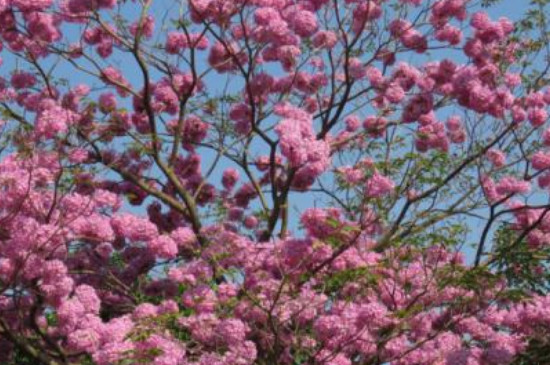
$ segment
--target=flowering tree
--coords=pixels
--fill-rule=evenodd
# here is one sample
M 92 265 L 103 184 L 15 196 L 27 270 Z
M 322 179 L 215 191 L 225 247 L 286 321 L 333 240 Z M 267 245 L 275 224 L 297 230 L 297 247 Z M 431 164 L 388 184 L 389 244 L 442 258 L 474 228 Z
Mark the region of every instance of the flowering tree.
M 550 267 L 550 130 L 548 123 L 550 53 L 545 0 L 533 1 L 523 20 L 493 19 L 482 10 L 496 1 L 427 0 L 0 0 L 0 30 L 3 60 L 0 88 L 0 356 L 1 364 L 82 365 L 245 365 L 249 364 L 328 365 L 457 365 L 550 364 Z

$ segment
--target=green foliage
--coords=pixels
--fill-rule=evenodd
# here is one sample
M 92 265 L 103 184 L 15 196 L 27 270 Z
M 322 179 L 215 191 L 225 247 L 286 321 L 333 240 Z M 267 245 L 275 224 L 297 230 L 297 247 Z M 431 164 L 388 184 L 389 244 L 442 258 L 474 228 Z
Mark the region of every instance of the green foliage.
M 90 355 L 84 355 L 79 361 L 78 365 L 95 365 L 95 363 L 92 359 Z
M 496 4 L 497 4 L 503 0 L 482 0 L 481 2 L 481 6 L 485 8 L 487 8 Z
M 423 230 L 413 235 L 408 235 L 405 242 L 395 241 L 399 245 L 404 244 L 419 247 L 428 247 L 436 245 L 442 245 L 446 247 L 456 247 L 463 243 L 466 235 L 470 229 L 465 224 L 458 222 L 449 222 L 444 224 L 438 225 L 434 230 Z
M 292 365 L 303 365 L 311 363 L 311 359 L 314 354 L 312 354 L 312 351 L 309 351 L 305 349 L 299 349 L 301 350 L 295 352 L 292 354 L 292 358 L 293 362 Z
M 550 4 L 550 0 L 531 0 L 530 3 L 530 5 L 535 5 L 544 6 Z
M 401 157 L 396 157 L 389 161 L 381 161 L 375 166 L 380 170 L 384 171 L 386 175 L 393 176 L 399 176 L 404 168 L 412 161 L 414 162 L 414 181 L 417 186 L 429 186 L 442 184 L 444 177 L 447 176 L 453 167 L 452 158 L 449 154 L 439 151 L 433 151 L 429 153 L 408 152 Z
M 29 356 L 16 347 L 14 350 L 14 356 L 13 361 L 5 365 L 37 365 L 36 360 L 32 357 Z
M 178 323 L 179 319 L 190 316 L 194 313 L 192 310 L 187 310 L 176 313 L 171 313 L 149 318 L 144 318 L 136 327 L 128 337 L 131 341 L 141 341 L 145 340 L 155 333 L 164 333 L 167 331 L 176 339 L 184 343 L 188 343 L 191 339 L 189 332 Z
M 526 350 L 519 354 L 511 365 L 545 365 L 550 364 L 550 341 L 548 337 L 543 337 L 539 338 L 534 338 L 529 341 Z
M 522 235 L 505 224 L 501 224 L 495 233 L 494 244 L 494 266 L 498 272 L 502 272 L 511 286 L 520 290 L 538 293 L 545 296 L 550 290 L 550 272 L 548 269 L 548 260 L 550 257 L 550 248 L 546 247 L 540 247 L 535 250 L 529 248 L 527 241 Z
M 319 287 L 326 293 L 336 293 L 341 289 L 347 284 L 351 282 L 355 282 L 360 281 L 365 283 L 365 287 L 368 287 L 370 285 L 375 285 L 380 279 L 380 277 L 370 272 L 369 268 L 361 267 L 362 268 L 351 269 L 338 272 L 325 279 L 323 283 L 319 284 Z
M 58 322 L 58 320 L 57 313 L 53 312 L 50 312 L 45 315 L 48 326 L 56 326 Z
M 499 282 L 500 276 L 490 271 L 490 269 L 484 266 L 480 266 L 472 268 L 460 266 L 447 266 L 439 271 L 438 275 L 439 275 L 438 285 L 440 289 L 443 289 L 450 286 L 471 290 L 475 292 L 482 290 L 487 287 L 492 288 Z
M 121 269 L 125 267 L 126 264 L 122 257 L 121 253 L 115 251 L 110 257 L 109 260 L 110 260 L 109 265 L 115 268 Z

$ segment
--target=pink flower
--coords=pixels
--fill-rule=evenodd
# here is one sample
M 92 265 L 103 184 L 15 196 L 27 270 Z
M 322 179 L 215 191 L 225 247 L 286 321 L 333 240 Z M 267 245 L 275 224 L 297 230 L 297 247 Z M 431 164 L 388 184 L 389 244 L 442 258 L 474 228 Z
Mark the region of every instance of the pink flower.
M 544 94 L 541 92 L 532 92 L 527 95 L 527 96 L 525 100 L 525 104 L 527 107 L 536 108 L 544 108 L 546 104 L 544 98 Z
M 315 47 L 318 48 L 332 49 L 337 43 L 338 39 L 335 33 L 331 31 L 322 30 L 322 31 L 317 32 L 313 37 L 312 42 Z
M 377 172 L 372 176 L 367 183 L 366 192 L 367 197 L 372 198 L 379 198 L 385 195 L 389 194 L 394 191 L 395 186 L 394 182 L 389 178 L 382 175 Z
M 443 28 L 436 30 L 435 35 L 436 39 L 442 42 L 447 42 L 452 45 L 458 45 L 462 40 L 462 32 L 457 28 L 446 24 Z
M 152 253 L 156 256 L 160 258 L 168 259 L 172 259 L 176 257 L 178 252 L 178 246 L 174 240 L 169 236 L 165 235 L 161 235 L 149 241 L 148 246 Z
M 180 32 L 175 32 L 173 31 L 168 33 L 168 34 L 165 46 L 167 53 L 172 54 L 177 54 L 184 49 L 189 48 L 196 48 L 200 50 L 204 50 L 208 48 L 209 44 L 209 40 L 204 36 L 200 34 L 195 33 L 187 34 Z
M 117 92 L 120 96 L 124 97 L 128 95 L 128 91 L 127 90 L 130 86 L 129 82 L 123 77 L 121 72 L 113 67 L 110 66 L 102 70 L 102 79 L 106 82 L 112 84 L 116 87 Z
M 550 128 L 549 128 L 545 130 L 542 135 L 542 141 L 545 146 L 550 146 Z
M 247 57 L 245 53 L 241 51 L 236 43 L 224 44 L 220 42 L 216 42 L 210 49 L 210 53 L 208 57 L 208 61 L 211 66 L 217 71 L 221 73 L 237 70 L 238 68 L 238 64 L 242 65 L 246 63 Z
M 148 303 L 142 303 L 135 308 L 133 314 L 132 314 L 134 318 L 139 319 L 145 318 L 148 317 L 153 317 L 158 315 L 158 309 L 155 305 Z
M 537 180 L 538 183 L 541 188 L 546 188 L 550 186 L 550 173 L 547 173 L 540 175 Z
M 108 343 L 104 346 L 98 351 L 93 354 L 93 360 L 99 365 L 109 365 L 118 362 L 123 359 L 127 358 L 127 354 L 133 351 L 136 345 L 131 341 L 118 342 Z
M 146 38 L 151 38 L 153 34 L 154 30 L 155 22 L 154 18 L 149 14 L 142 19 L 130 25 L 129 29 L 130 33 L 135 37 L 139 36 Z
M 493 179 L 487 176 L 482 176 L 481 179 L 481 185 L 483 189 L 484 193 L 489 201 L 491 202 L 495 202 L 501 199 L 502 199 L 502 194 L 498 192 L 497 193 L 496 185 Z
M 103 113 L 107 114 L 113 111 L 117 108 L 117 103 L 115 95 L 112 93 L 108 92 L 106 93 L 102 93 L 99 97 L 99 101 L 98 99 L 100 109 Z
M 20 89 L 29 88 L 35 85 L 36 81 L 36 77 L 32 74 L 27 72 L 17 72 L 13 74 L 11 78 L 11 82 L 12 86 L 16 89 Z
M 206 137 L 209 129 L 209 125 L 196 116 L 192 115 L 184 120 L 183 124 L 183 128 L 182 135 L 183 133 L 182 143 L 191 145 L 202 142 Z
M 300 10 L 298 6 L 291 6 L 283 11 L 283 15 L 289 26 L 295 33 L 301 37 L 310 37 L 316 32 L 318 28 L 317 19 L 315 14 L 309 11 L 305 10 Z
M 541 108 L 532 108 L 534 109 L 530 109 L 528 113 L 528 117 L 529 121 L 533 127 L 538 127 L 542 125 L 546 122 L 548 118 L 548 114 L 546 110 Z
M 371 136 L 375 138 L 384 136 L 386 131 L 386 127 L 388 123 L 384 117 L 368 116 L 363 123 L 363 127 L 368 131 Z
M 77 116 L 72 111 L 64 109 L 62 107 L 55 105 L 49 105 L 38 113 L 35 125 L 35 135 L 39 138 L 51 139 L 60 134 L 66 133 L 68 131 L 69 127 L 73 123 Z
M 355 115 L 351 115 L 345 118 L 346 130 L 349 132 L 355 132 L 360 127 L 361 123 L 359 118 Z
M 25 12 L 35 11 L 39 11 L 44 10 L 48 8 L 52 5 L 54 1 L 52 0 L 12 0 L 12 4 L 20 9 Z
M 254 18 L 255 22 L 259 25 L 267 25 L 272 21 L 276 20 L 280 20 L 281 18 L 280 12 L 275 9 L 276 8 L 268 7 L 262 7 L 257 9 L 256 9 L 254 13 Z
M 488 28 L 490 23 L 491 23 L 490 19 L 487 13 L 485 12 L 477 12 L 472 15 L 470 23 L 474 28 L 479 29 L 484 29 Z
M 241 220 L 243 215 L 243 211 L 241 208 L 237 207 L 233 207 L 229 209 L 227 213 L 228 220 L 233 221 L 239 221 Z
M 428 42 L 426 37 L 425 37 L 419 32 L 413 29 L 412 29 L 405 32 L 400 38 L 401 41 L 405 47 L 415 50 L 418 53 L 423 53 L 427 50 L 428 46 Z
M 100 337 L 98 333 L 92 329 L 79 329 L 69 334 L 67 340 L 69 348 L 75 352 L 80 352 L 95 353 L 98 349 L 100 345 Z
M 258 226 L 259 222 L 257 218 L 255 216 L 251 215 L 246 217 L 245 216 L 244 223 L 243 221 L 245 227 L 248 229 L 254 229 Z
M 52 14 L 44 13 L 33 12 L 26 15 L 27 26 L 32 35 L 41 41 L 50 43 L 59 40 L 62 36 L 60 31 L 57 26 L 54 16 Z
M 155 353 L 152 364 L 159 365 L 177 365 L 181 364 L 184 358 L 185 354 L 184 348 L 179 341 L 170 339 L 155 333 L 139 344 L 140 349 L 146 353 Z M 146 355 L 145 358 L 147 362 L 151 355 Z
M 446 123 L 447 130 L 453 131 L 460 130 L 462 127 L 462 122 L 460 117 L 456 116 L 450 116 Z
M 186 41 L 186 36 L 184 33 L 180 32 L 175 32 L 173 31 L 168 33 L 165 48 L 168 54 L 176 54 L 180 52 L 184 48 Z
M 347 183 L 353 185 L 358 183 L 363 179 L 364 175 L 363 171 L 360 169 L 347 166 L 343 166 L 345 167 L 339 167 L 337 170 L 340 175 L 341 175 L 343 180 Z
M 340 353 L 334 354 L 333 351 L 325 350 L 321 350 L 316 356 L 316 363 L 322 364 L 333 365 L 352 365 L 352 361 L 345 355 Z
M 489 160 L 496 168 L 500 168 L 504 166 L 506 162 L 506 156 L 502 151 L 495 149 L 490 149 L 487 153 L 486 155 Z
M 310 236 L 320 238 L 325 238 L 336 232 L 340 226 L 341 212 L 337 209 L 327 209 L 309 208 L 301 216 L 300 221 Z
M 101 302 L 94 288 L 88 285 L 79 285 L 75 290 L 75 296 L 82 305 L 86 313 L 90 313 L 98 315 L 100 310 Z
M 512 177 L 508 176 L 503 178 L 497 183 L 496 188 L 496 192 L 503 195 L 516 194 L 521 194 L 526 193 L 530 191 L 530 186 L 529 182 L 523 181 L 518 180 Z
M 476 29 L 476 37 L 484 43 L 489 43 L 497 41 L 502 39 L 514 30 L 514 26 L 509 20 L 505 18 L 501 18 L 498 22 L 492 22 L 486 12 L 478 12 L 474 14 L 473 13 L 470 24 Z
M 80 148 L 78 148 L 73 150 L 69 153 L 68 158 L 71 163 L 81 163 L 85 162 L 88 158 L 89 154 L 87 150 Z
M 222 342 L 230 346 L 234 346 L 242 344 L 245 340 L 247 332 L 250 331 L 247 325 L 240 320 L 236 319 L 227 319 L 218 323 L 216 327 L 216 332 Z
M 289 71 L 292 70 L 298 61 L 301 55 L 301 49 L 293 45 L 286 45 L 280 47 L 276 49 L 276 59 L 280 61 L 285 71 Z
M 252 116 L 250 108 L 247 103 L 240 103 L 236 104 L 233 104 L 229 112 L 229 118 L 235 122 L 235 131 L 240 134 L 244 135 L 249 134 L 252 128 L 251 123 Z
M 197 243 L 197 239 L 195 234 L 191 229 L 186 227 L 182 227 L 175 230 L 169 235 L 175 243 L 180 247 L 189 249 L 194 247 L 193 246 Z
M 364 78 L 367 74 L 367 71 L 360 59 L 356 58 L 350 58 L 349 61 L 348 69 L 349 69 L 350 76 L 356 79 L 360 79 Z
M 548 154 L 542 151 L 538 151 L 540 152 L 537 152 L 532 156 L 531 161 L 532 167 L 536 170 L 545 170 L 549 168 L 550 168 L 550 154 Z
M 508 87 L 512 88 L 520 85 L 521 83 L 521 75 L 516 73 L 507 72 L 505 75 L 505 82 Z
M 519 123 L 525 121 L 527 118 L 527 112 L 522 107 L 518 106 L 513 106 L 511 110 L 512 119 L 515 123 Z
M 217 299 L 215 294 L 207 285 L 201 285 L 185 292 L 182 297 L 182 303 L 186 306 L 194 309 L 200 313 L 210 313 L 214 311 L 216 305 Z
M 222 183 L 225 189 L 229 190 L 233 189 L 235 185 L 239 179 L 239 176 L 238 171 L 232 168 L 227 168 L 223 173 L 222 179 Z
M 285 104 L 276 106 L 276 113 L 287 118 L 280 121 L 275 128 L 275 132 L 279 135 L 279 144 L 282 153 L 287 159 L 291 165 L 300 169 L 296 175 L 295 184 L 302 186 L 310 186 L 319 175 L 329 167 L 330 155 L 330 148 L 326 141 L 316 139 L 312 126 L 312 119 L 310 114 L 289 104 Z
M 361 2 L 354 10 L 353 13 L 353 18 L 352 29 L 355 33 L 359 33 L 366 26 L 366 22 L 375 20 L 381 17 L 383 12 L 382 7 L 373 1 Z
M 385 79 L 382 73 L 378 68 L 371 66 L 367 66 L 365 70 L 366 74 L 366 76 L 372 85 L 377 88 L 381 88 L 385 83 Z
M 421 116 L 430 113 L 433 109 L 433 96 L 429 93 L 422 93 L 416 95 L 410 99 L 403 112 L 403 117 L 402 115 L 403 122 L 408 123 L 418 120 Z
M 405 95 L 404 91 L 400 86 L 395 83 L 391 83 L 385 91 L 384 95 L 390 102 L 395 104 L 400 102 L 404 99 Z
M 116 234 L 133 241 L 149 241 L 155 239 L 158 235 L 158 230 L 156 226 L 147 219 L 137 217 L 128 213 L 124 213 L 114 216 L 111 220 L 111 225 Z

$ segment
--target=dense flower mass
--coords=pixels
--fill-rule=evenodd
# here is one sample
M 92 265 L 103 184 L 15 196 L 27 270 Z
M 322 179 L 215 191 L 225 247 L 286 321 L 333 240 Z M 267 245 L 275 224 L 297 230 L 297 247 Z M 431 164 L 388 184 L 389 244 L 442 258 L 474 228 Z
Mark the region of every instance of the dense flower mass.
M 0 97 L 0 364 L 81 365 L 516 365 L 547 364 L 550 351 L 550 130 L 549 119 L 550 91 L 545 75 L 550 62 L 542 53 L 548 32 L 545 1 L 527 6 L 527 18 L 498 18 L 492 1 L 446 0 L 147 0 L 0 0 L 0 49 L 3 58 Z

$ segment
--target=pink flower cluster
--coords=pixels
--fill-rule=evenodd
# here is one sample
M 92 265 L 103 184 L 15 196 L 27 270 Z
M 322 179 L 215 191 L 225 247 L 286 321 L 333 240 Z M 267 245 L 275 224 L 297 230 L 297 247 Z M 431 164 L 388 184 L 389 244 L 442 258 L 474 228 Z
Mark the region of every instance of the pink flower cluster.
M 289 104 L 282 104 L 277 106 L 276 113 L 286 119 L 281 120 L 276 127 L 275 130 L 279 137 L 279 142 L 282 155 L 287 158 L 290 165 L 297 170 L 295 181 L 297 185 L 303 188 L 311 185 L 319 175 L 329 167 L 330 161 L 330 148 L 327 142 L 316 138 L 312 125 L 311 115 L 304 111 Z
M 406 20 L 402 19 L 397 19 L 390 22 L 389 28 L 391 35 L 399 39 L 402 44 L 406 47 L 415 51 L 418 53 L 424 53 L 428 48 L 428 43 L 427 38 L 418 31 L 414 27 L 411 23 Z
M 460 257 L 441 248 L 433 247 L 425 251 L 406 247 L 379 254 L 371 251 L 372 240 L 365 235 L 337 256 L 334 245 L 354 242 L 357 226 L 336 209 L 310 209 L 301 216 L 307 237 L 278 240 L 271 244 L 260 244 L 220 226 L 206 227 L 202 233 L 210 244 L 197 251 L 195 259 L 182 261 L 170 268 L 166 277 L 153 277 L 145 286 L 145 292 L 159 297 L 158 305 L 146 302 L 133 306 L 122 290 L 139 276 L 153 270 L 156 259 L 173 259 L 180 253 L 197 250 L 196 237 L 191 229 L 182 227 L 160 234 L 156 224 L 128 213 L 116 213 L 110 219 L 105 210 L 116 211 L 120 205 L 116 194 L 99 190 L 92 195 L 71 194 L 54 210 L 55 224 L 41 223 L 35 205 L 38 200 L 51 198 L 40 192 L 27 201 L 28 181 L 32 182 L 31 191 L 54 179 L 56 174 L 46 174 L 55 167 L 56 156 L 37 161 L 29 170 L 14 158 L 4 160 L 0 166 L 6 199 L 0 200 L 0 211 L 24 205 L 9 227 L 11 236 L 0 252 L 0 279 L 8 279 L 18 265 L 24 264 L 18 285 L 28 285 L 39 277 L 41 293 L 55 311 L 57 322 L 41 324 L 53 338 L 61 339 L 68 350 L 90 354 L 96 363 L 107 365 L 123 360 L 139 362 L 148 358 L 156 364 L 253 363 L 273 346 L 273 339 L 266 324 L 275 322 L 280 329 L 285 349 L 316 349 L 316 364 L 325 364 L 328 358 L 337 358 L 340 363 L 351 364 L 354 356 L 377 357 L 396 364 L 418 364 L 443 358 L 450 362 L 466 358 L 506 364 L 526 346 L 522 335 L 533 332 L 531 317 L 540 316 L 537 323 L 550 320 L 545 310 L 546 297 L 537 298 L 529 305 L 500 306 L 496 304 L 486 307 L 483 303 L 499 303 L 492 291 L 483 291 L 484 301 L 477 300 L 479 293 L 457 286 L 437 287 L 433 278 L 449 271 L 450 267 L 462 265 Z M 330 299 L 319 289 L 335 275 L 364 270 L 378 279 L 363 291 L 365 275 L 359 275 L 337 290 L 340 294 Z M 394 182 L 376 172 L 367 183 L 367 195 L 379 197 L 394 191 Z M 111 248 L 105 256 L 90 256 L 88 249 L 78 250 L 73 259 L 66 260 L 69 251 L 59 248 L 72 242 L 97 251 L 107 243 Z M 522 182 L 505 177 L 495 186 L 498 194 L 526 192 Z M 229 273 L 233 267 L 241 269 L 243 281 L 212 284 L 218 270 Z M 98 260 L 109 260 L 116 250 L 125 264 L 105 273 L 95 270 Z M 307 113 L 284 104 L 278 111 L 284 118 L 295 117 L 294 123 L 306 123 Z M 131 307 L 122 315 L 106 320 L 99 318 L 100 309 Z M 94 289 L 99 280 L 111 280 L 110 274 L 125 285 L 102 290 Z M 395 331 L 403 326 L 409 330 L 398 333 L 381 348 L 377 345 L 385 331 Z M 184 342 L 174 334 L 184 331 L 189 341 L 200 345 L 200 350 L 190 354 Z M 237 180 L 236 172 L 228 170 L 224 177 L 224 186 L 231 188 Z M 414 304 L 427 308 L 404 316 L 398 315 Z M 400 266 L 392 258 L 401 255 L 408 256 L 408 265 Z M 518 223 L 537 219 L 537 214 L 524 218 L 518 213 Z M 64 229 L 54 225 L 64 220 L 74 222 Z M 453 302 L 467 300 L 468 306 L 452 306 Z M 76 270 L 95 273 L 76 275 L 68 274 Z M 463 345 L 462 338 L 471 338 L 470 346 Z M 313 271 L 320 275 L 302 281 Z M 8 296 L 0 308 L 11 305 Z M 283 352 L 280 356 L 283 362 L 287 355 Z
M 373 176 L 368 180 L 366 188 L 366 195 L 371 198 L 379 198 L 385 195 L 389 194 L 394 191 L 395 186 L 394 182 L 389 178 L 380 174 L 376 171 Z
M 166 51 L 171 54 L 179 54 L 182 50 L 190 48 L 196 48 L 200 50 L 206 50 L 209 46 L 209 41 L 207 37 L 200 34 L 195 33 L 187 35 L 181 32 L 171 32 L 167 34 L 166 47 Z
M 50 102 L 45 102 L 38 113 L 36 118 L 35 127 L 35 134 L 37 138 L 51 139 L 61 133 L 66 133 L 71 125 L 75 122 L 78 117 L 74 112 L 65 109 L 57 105 L 52 101 Z
M 116 34 L 116 29 L 112 28 L 106 29 L 98 26 L 98 27 L 87 29 L 84 33 L 83 39 L 85 43 L 96 46 L 96 51 L 102 58 L 106 58 L 112 55 L 113 47 L 117 42 L 116 38 L 113 37 L 113 34 Z

